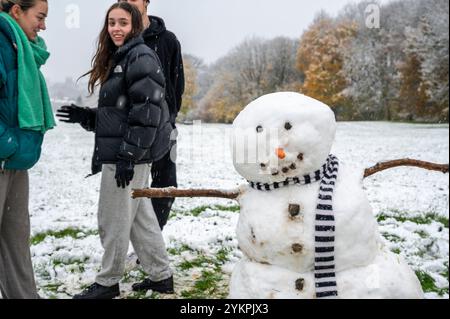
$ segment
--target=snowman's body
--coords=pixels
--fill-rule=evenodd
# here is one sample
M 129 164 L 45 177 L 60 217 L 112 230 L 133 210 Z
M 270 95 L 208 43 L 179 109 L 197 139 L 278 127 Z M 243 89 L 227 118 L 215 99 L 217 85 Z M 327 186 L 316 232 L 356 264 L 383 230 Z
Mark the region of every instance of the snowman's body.
M 337 286 L 340 299 L 412 299 L 423 298 L 422 290 L 415 275 L 403 259 L 387 251 L 381 250 L 370 265 L 348 269 L 337 273 Z M 241 261 L 234 269 L 230 286 L 230 293 L 229 298 L 234 299 L 310 299 L 315 298 L 315 284 L 314 273 L 310 271 L 304 273 L 294 272 L 281 267 L 267 265 L 250 261 Z
M 320 182 L 307 185 L 292 185 L 269 191 L 257 190 L 249 187 L 244 189 L 239 199 L 241 210 L 237 231 L 239 246 L 247 258 L 237 265 L 231 278 L 230 298 L 315 298 L 315 283 L 314 274 L 316 209 Z M 279 93 L 262 97 L 251 104 L 239 115 L 234 124 L 237 134 L 245 133 L 256 145 L 240 140 L 235 140 L 235 167 L 241 175 L 250 181 L 261 183 L 281 183 L 287 178 L 305 175 L 315 171 L 325 163 L 334 139 L 335 129 L 334 115 L 326 105 L 305 96 L 294 93 Z M 333 196 L 333 210 L 335 221 L 335 233 L 334 252 L 330 253 L 334 258 L 337 288 L 340 298 L 421 298 L 423 293 L 416 277 L 404 261 L 384 248 L 380 236 L 377 223 L 362 187 L 362 173 L 340 163 L 338 175 Z M 264 130 L 278 131 L 276 139 L 270 137 L 258 138 Z M 236 153 L 239 148 L 246 153 L 242 158 L 253 158 L 239 161 Z M 258 159 L 248 155 L 252 148 L 258 148 Z M 277 148 L 272 150 L 272 144 Z
M 319 182 L 307 185 L 295 185 L 268 192 L 256 190 L 250 188 L 240 197 L 241 213 L 237 229 L 237 233 L 240 249 L 253 261 L 279 266 L 295 272 L 305 273 L 314 270 L 314 260 L 315 242 L 314 238 L 316 202 L 319 190 Z M 346 179 L 338 178 L 334 198 L 334 211 L 336 222 L 335 258 L 337 271 L 366 265 L 372 262 L 376 256 L 380 242 L 377 226 L 368 201 L 354 174 L 348 174 Z M 300 205 L 300 214 L 294 217 L 289 212 L 289 205 Z M 349 172 L 341 164 L 339 177 Z

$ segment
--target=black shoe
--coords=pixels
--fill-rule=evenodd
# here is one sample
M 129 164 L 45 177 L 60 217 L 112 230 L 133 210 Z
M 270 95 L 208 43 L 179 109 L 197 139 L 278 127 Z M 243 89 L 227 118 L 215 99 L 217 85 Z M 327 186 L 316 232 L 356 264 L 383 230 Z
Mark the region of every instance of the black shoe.
M 73 296 L 73 299 L 113 299 L 116 297 L 120 296 L 120 293 L 119 284 L 117 284 L 111 287 L 107 287 L 94 283 L 79 294 Z
M 174 292 L 174 288 L 173 275 L 169 278 L 161 281 L 156 282 L 152 281 L 148 278 L 141 282 L 142 283 L 137 283 L 132 286 L 132 290 L 135 291 L 145 291 L 150 290 L 165 294 L 173 294 Z

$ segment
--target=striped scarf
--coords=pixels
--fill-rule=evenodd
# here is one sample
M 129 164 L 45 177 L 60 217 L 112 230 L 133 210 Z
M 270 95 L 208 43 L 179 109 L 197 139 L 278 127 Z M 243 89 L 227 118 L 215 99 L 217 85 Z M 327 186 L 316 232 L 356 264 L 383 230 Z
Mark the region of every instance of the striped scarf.
M 339 163 L 338 159 L 333 155 L 329 155 L 327 161 L 320 169 L 313 173 L 300 177 L 289 178 L 283 182 L 270 184 L 257 183 L 249 181 L 251 187 L 261 191 L 271 191 L 283 187 L 298 184 L 305 185 L 320 181 L 320 187 L 316 210 L 315 229 L 315 276 L 316 298 L 334 298 L 338 296 L 336 280 L 334 251 L 335 233 L 335 221 L 333 207 L 333 195 L 338 173 Z

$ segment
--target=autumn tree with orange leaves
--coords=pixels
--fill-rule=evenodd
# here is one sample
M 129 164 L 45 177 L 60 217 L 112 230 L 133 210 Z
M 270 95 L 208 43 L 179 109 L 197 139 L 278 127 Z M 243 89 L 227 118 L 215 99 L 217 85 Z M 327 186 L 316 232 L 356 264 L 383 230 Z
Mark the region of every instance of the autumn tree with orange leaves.
M 325 14 L 321 13 L 301 38 L 299 48 L 297 55 L 297 69 L 306 76 L 301 89 L 302 93 L 317 99 L 335 108 L 347 104 L 343 92 L 347 86 L 346 78 L 343 72 L 343 68 L 344 58 L 343 51 L 354 36 L 356 32 L 356 27 L 353 23 L 347 22 L 336 22 Z

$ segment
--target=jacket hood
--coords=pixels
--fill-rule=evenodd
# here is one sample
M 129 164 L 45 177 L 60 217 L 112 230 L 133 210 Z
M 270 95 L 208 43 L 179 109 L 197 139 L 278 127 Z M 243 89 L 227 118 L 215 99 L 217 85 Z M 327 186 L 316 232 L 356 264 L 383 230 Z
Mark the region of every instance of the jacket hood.
M 165 23 L 163 19 L 155 16 L 149 16 L 149 18 L 151 22 L 150 26 L 145 30 L 144 29 L 143 35 L 144 39 L 150 38 L 156 36 L 157 36 L 166 31 L 166 28 Z

